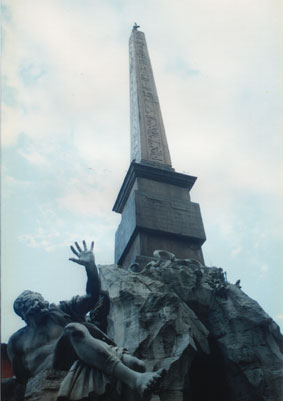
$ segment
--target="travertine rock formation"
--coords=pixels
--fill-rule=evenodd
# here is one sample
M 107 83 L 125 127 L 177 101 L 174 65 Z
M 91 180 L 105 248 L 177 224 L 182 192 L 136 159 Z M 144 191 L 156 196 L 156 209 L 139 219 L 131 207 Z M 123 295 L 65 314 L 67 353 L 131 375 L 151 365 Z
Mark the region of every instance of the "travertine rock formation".
M 118 345 L 126 347 L 129 351 L 145 361 L 148 368 L 154 370 L 165 366 L 169 371 L 160 394 L 160 400 L 174 400 L 194 401 L 213 400 L 222 401 L 278 401 L 282 399 L 282 385 L 283 343 L 279 328 L 257 303 L 246 295 L 238 285 L 229 284 L 221 268 L 208 268 L 193 260 L 175 260 L 174 255 L 164 252 L 157 252 L 158 258 L 153 258 L 140 272 L 130 272 L 115 266 L 100 266 L 101 278 L 104 289 L 108 290 L 111 301 L 111 308 L 108 320 L 108 333 Z M 139 266 L 133 266 L 132 270 L 139 270 Z

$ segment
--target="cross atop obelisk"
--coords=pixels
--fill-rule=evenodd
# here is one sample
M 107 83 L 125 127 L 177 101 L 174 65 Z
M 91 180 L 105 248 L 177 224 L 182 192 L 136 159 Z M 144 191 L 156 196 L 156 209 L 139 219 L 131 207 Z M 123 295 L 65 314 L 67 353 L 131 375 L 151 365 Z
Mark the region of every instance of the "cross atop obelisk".
M 131 126 L 131 161 L 157 163 L 171 167 L 171 161 L 160 107 L 151 64 L 148 52 L 144 33 L 137 30 L 139 25 L 135 24 L 132 31 L 129 41 L 130 65 L 130 104 Z

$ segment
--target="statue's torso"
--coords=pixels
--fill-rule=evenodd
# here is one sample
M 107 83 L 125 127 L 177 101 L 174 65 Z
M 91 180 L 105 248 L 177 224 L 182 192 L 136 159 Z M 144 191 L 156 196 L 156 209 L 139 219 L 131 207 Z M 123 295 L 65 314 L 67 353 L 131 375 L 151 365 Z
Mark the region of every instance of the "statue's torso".
M 52 368 L 53 355 L 55 346 L 64 329 L 61 325 L 59 325 L 49 318 L 46 318 L 46 320 L 36 327 L 31 326 L 27 326 L 21 336 L 20 342 L 20 346 L 23 352 L 22 361 L 24 368 L 28 371 L 30 376 L 33 376 L 42 370 Z

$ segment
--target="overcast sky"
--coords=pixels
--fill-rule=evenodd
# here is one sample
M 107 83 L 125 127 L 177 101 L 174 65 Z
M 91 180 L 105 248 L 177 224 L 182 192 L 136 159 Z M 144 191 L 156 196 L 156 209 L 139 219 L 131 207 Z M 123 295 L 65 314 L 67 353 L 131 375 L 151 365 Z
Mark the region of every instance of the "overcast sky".
M 142 0 L 10 0 L 2 3 L 2 107 L 2 341 L 6 342 L 11 334 L 25 323 L 13 313 L 12 304 L 19 293 L 26 289 L 40 291 L 48 301 L 54 302 L 84 293 L 85 279 L 83 268 L 68 261 L 71 254 L 68 246 L 76 240 L 94 241 L 97 264 L 112 264 L 114 257 L 114 234 L 121 218 L 111 210 L 129 165 L 130 153 L 128 59 L 128 39 L 134 22 L 139 23 L 146 37 L 156 82 L 174 169 L 199 177 L 191 193 L 192 201 L 200 203 L 207 239 L 203 248 L 206 265 L 224 268 L 231 282 L 241 279 L 242 289 L 253 298 L 283 327 L 282 292 L 282 214 L 279 209 L 280 197 L 280 131 L 282 127 L 282 38 L 280 2 L 275 0 Z

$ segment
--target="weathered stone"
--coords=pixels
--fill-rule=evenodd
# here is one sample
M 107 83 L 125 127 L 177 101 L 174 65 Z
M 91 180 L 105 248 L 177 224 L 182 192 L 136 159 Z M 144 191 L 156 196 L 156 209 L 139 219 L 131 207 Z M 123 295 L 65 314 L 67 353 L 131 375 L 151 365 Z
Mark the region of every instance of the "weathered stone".
M 176 259 L 173 254 L 165 251 L 156 251 L 153 258 L 138 258 L 142 263 L 141 270 L 137 264 L 134 271 L 127 271 L 115 265 L 107 266 L 100 266 L 100 272 L 102 287 L 109 294 L 111 305 L 108 321 L 108 334 L 117 344 L 144 361 L 149 372 L 163 367 L 168 371 L 157 394 L 153 395 L 151 401 L 202 401 L 207 399 L 221 401 L 278 401 L 282 399 L 283 359 L 283 338 L 276 323 L 267 315 L 257 303 L 246 295 L 239 287 L 228 282 L 222 269 L 205 267 L 200 262 L 190 259 Z M 49 369 L 28 380 L 24 401 L 56 401 L 59 387 L 66 373 Z M 142 401 L 139 397 L 124 386 L 117 393 L 111 386 L 102 394 L 92 396 L 91 391 L 85 401 Z M 14 396 L 7 401 L 23 401 Z
M 67 372 L 50 369 L 41 372 L 34 377 L 28 380 L 26 388 L 24 400 L 27 401 L 56 401 L 59 388 L 62 380 L 66 375 Z
M 180 401 L 184 396 L 184 401 L 200 401 L 207 399 L 222 401 L 279 401 L 282 396 L 283 341 L 278 326 L 262 309 L 257 303 L 246 295 L 239 287 L 228 283 L 222 269 L 213 267 L 208 268 L 193 260 L 174 260 L 152 259 L 143 269 L 141 273 L 131 273 L 115 266 L 100 266 L 103 287 L 108 290 L 111 301 L 111 308 L 108 320 L 109 333 L 119 345 L 128 348 L 130 352 L 144 360 L 149 371 L 164 366 L 169 372 L 165 379 L 159 395 L 161 400 Z
M 180 258 L 191 257 L 203 261 L 201 246 L 206 239 L 199 205 L 190 201 L 189 190 L 197 178 L 182 174 L 153 167 L 145 166 L 132 162 L 113 209 L 122 214 L 122 219 L 115 236 L 115 262 L 124 266 L 128 266 L 137 255 L 151 256 L 155 249 L 167 249 L 174 253 Z
M 146 372 L 144 363 L 121 348 L 117 347 L 113 341 L 93 323 L 92 319 L 99 324 L 99 309 L 108 313 L 109 309 L 109 301 L 106 293 L 101 290 L 101 284 L 93 253 L 93 241 L 89 251 L 84 240 L 82 244 L 83 250 L 77 242 L 70 248 L 76 257 L 69 260 L 85 267 L 87 277 L 86 294 L 82 296 L 75 296 L 69 301 L 61 301 L 59 305 L 50 304 L 38 293 L 28 290 L 23 291 L 16 299 L 14 303 L 14 311 L 25 320 L 26 326 L 19 330 L 10 337 L 7 348 L 8 354 L 13 366 L 17 379 L 24 383 L 28 382 L 25 395 L 26 400 L 37 401 L 48 399 L 52 401 L 58 396 L 58 400 L 69 400 L 76 401 L 91 398 L 112 398 L 112 393 L 116 393 L 119 399 L 122 393 L 124 401 L 132 401 L 132 394 L 128 397 L 123 387 L 128 387 L 141 398 L 152 394 L 158 389 L 165 373 L 165 369 L 161 369 L 156 372 Z M 67 371 L 66 378 L 61 382 L 60 370 Z M 106 299 L 107 303 L 105 309 L 103 304 Z M 104 326 L 107 315 L 103 319 Z M 51 370 L 55 368 L 58 372 Z

